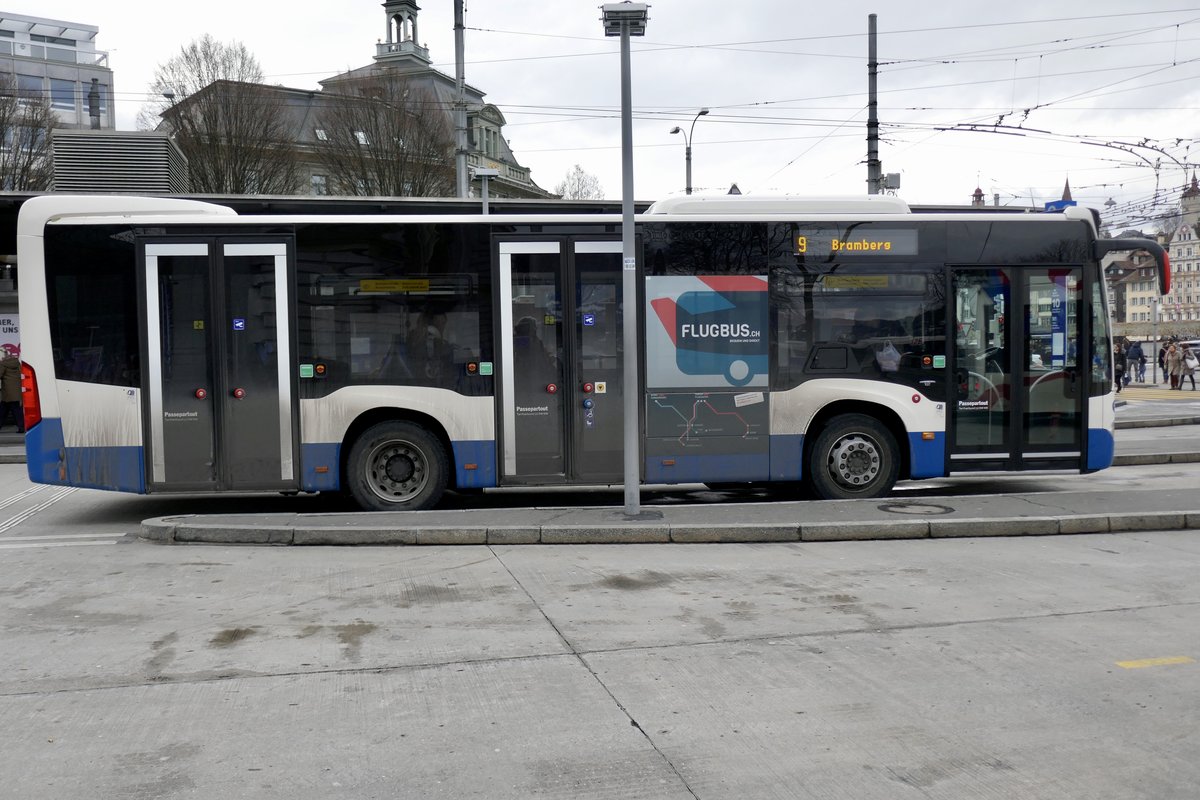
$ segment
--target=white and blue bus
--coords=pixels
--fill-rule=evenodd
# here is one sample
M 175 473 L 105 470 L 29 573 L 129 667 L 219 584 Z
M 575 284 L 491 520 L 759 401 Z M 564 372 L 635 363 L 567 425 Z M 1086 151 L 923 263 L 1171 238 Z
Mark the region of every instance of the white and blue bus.
M 1100 258 L 1109 251 L 1146 250 L 1158 260 L 1161 291 L 1168 289 L 1169 267 L 1163 248 L 1148 240 L 1098 238 L 1095 212 L 1015 213 L 911 209 L 897 197 L 833 198 L 682 197 L 657 203 L 636 217 L 638 309 L 623 308 L 620 215 L 591 213 L 389 214 L 240 214 L 218 202 L 136 197 L 46 196 L 26 201 L 18 219 L 18 260 L 28 472 L 34 482 L 130 492 L 345 492 L 366 510 L 419 509 L 434 506 L 445 492 L 501 487 L 621 484 L 623 476 L 623 396 L 638 394 L 642 481 L 648 484 L 774 485 L 820 498 L 878 497 L 900 480 L 983 472 L 1096 471 L 1112 463 L 1114 416 L 1110 326 Z M 636 313 L 640 334 L 639 385 L 624 386 L 622 324 L 624 313 Z

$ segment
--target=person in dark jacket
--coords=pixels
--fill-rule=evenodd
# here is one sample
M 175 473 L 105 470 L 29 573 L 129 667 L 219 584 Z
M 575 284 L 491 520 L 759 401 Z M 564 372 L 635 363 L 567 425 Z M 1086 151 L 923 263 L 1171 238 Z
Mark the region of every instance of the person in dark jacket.
M 1144 382 L 1144 375 L 1146 359 L 1140 342 L 1134 341 L 1127 351 L 1127 356 L 1129 364 L 1129 370 L 1126 374 L 1125 382 L 1126 386 L 1134 377 L 1139 382 Z
M 1127 357 L 1120 342 L 1118 342 L 1114 345 L 1113 360 L 1114 376 L 1116 392 L 1120 393 L 1124 385 L 1126 372 L 1128 367 Z

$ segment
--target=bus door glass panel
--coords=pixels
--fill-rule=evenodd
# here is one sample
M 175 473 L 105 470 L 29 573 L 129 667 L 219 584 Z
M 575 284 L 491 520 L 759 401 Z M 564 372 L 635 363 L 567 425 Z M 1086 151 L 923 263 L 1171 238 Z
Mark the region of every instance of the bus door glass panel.
M 211 270 L 207 244 L 147 244 L 145 251 L 148 319 L 148 380 L 150 444 L 150 484 L 201 488 L 215 486 L 217 479 L 214 454 L 214 418 L 211 305 L 209 284 Z
M 1082 285 L 1080 269 L 1051 268 L 1025 271 L 1025 325 L 1024 387 L 1025 392 L 1022 451 L 1026 457 L 1037 454 L 1029 448 L 1047 447 L 1050 452 L 1056 450 L 1080 451 L 1081 446 L 1082 399 L 1087 393 L 1083 381 L 1088 372 L 1081 373 L 1078 358 L 1079 329 Z
M 519 478 L 530 476 L 564 478 L 566 473 L 566 442 L 564 410 L 566 399 L 563 350 L 561 245 L 557 242 L 500 242 L 501 299 L 501 333 L 503 445 L 503 470 L 506 477 Z
M 1007 270 L 998 268 L 985 270 L 955 270 L 953 275 L 955 308 L 954 382 L 951 413 L 951 444 L 955 449 L 964 448 L 984 455 L 1008 453 L 1013 394 L 1011 370 L 1011 276 Z
M 230 488 L 266 487 L 294 482 L 290 338 L 288 321 L 286 245 L 282 244 L 225 244 L 223 248 L 225 349 L 221 366 L 225 373 L 223 405 L 225 422 L 222 440 L 222 460 Z
M 623 343 L 621 310 L 622 284 L 621 242 L 576 242 L 574 246 L 575 262 L 574 354 L 572 360 L 575 379 L 572 383 L 572 419 L 575 432 L 574 477 L 587 480 L 604 481 L 619 480 L 623 473 Z

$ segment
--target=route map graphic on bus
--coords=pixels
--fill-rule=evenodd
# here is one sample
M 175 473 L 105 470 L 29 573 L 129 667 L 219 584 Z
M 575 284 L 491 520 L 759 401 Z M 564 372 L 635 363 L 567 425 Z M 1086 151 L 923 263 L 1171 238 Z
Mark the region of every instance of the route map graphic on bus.
M 654 388 L 694 387 L 721 388 L 768 385 L 768 282 L 765 276 L 729 276 L 672 276 L 647 278 L 647 335 L 646 350 L 648 386 Z
M 646 430 L 648 436 L 665 439 L 674 438 L 677 444 L 686 448 L 701 447 L 709 449 L 712 437 L 730 437 L 748 442 L 741 446 L 724 443 L 720 446 L 721 452 L 757 452 L 760 448 L 759 437 L 765 433 L 769 424 L 767 403 L 763 392 L 733 393 L 656 393 L 648 394 Z

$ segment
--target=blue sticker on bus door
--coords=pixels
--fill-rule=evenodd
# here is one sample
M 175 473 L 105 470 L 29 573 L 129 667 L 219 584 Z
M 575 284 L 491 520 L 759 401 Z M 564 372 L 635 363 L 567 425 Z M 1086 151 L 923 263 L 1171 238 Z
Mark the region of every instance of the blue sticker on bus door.
M 245 318 L 233 318 L 232 323 L 232 327 L 234 331 L 242 331 L 246 330 L 246 323 Z
M 768 385 L 768 282 L 766 276 L 726 276 L 671 276 L 647 278 L 647 384 L 649 388 L 690 387 L 720 388 Z

